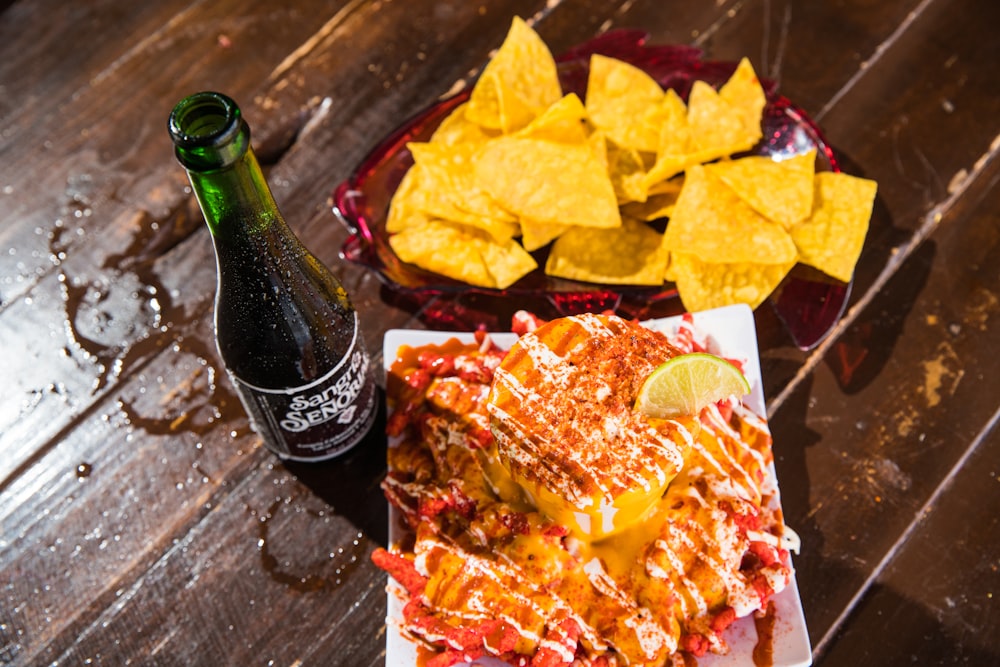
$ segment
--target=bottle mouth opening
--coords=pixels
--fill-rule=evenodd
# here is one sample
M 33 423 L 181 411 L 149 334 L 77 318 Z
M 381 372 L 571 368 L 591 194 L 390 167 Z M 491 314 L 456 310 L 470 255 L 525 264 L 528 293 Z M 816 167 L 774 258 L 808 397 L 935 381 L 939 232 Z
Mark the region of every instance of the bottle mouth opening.
M 227 168 L 236 163 L 249 150 L 250 132 L 236 103 L 226 95 L 217 92 L 205 91 L 188 96 L 176 105 L 170 115 L 168 123 L 169 133 L 174 144 L 176 157 L 186 169 L 205 172 Z
M 219 146 L 229 142 L 240 131 L 241 115 L 239 108 L 232 99 L 221 93 L 207 91 L 194 94 L 186 98 L 176 105 L 169 118 L 169 130 L 175 145 L 184 148 L 193 148 Z

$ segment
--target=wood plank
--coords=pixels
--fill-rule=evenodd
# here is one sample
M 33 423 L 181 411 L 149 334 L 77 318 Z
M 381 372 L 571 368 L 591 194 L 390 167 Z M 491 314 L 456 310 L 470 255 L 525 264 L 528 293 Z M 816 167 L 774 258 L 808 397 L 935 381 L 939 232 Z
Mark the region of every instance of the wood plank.
M 1000 657 L 996 645 L 996 628 L 1000 626 L 996 598 L 1000 589 L 1000 563 L 997 559 L 996 535 L 1000 529 L 1000 486 L 996 464 L 1000 457 L 1000 430 L 997 425 L 1000 414 L 995 414 L 991 430 L 985 431 L 967 459 L 932 504 L 920 515 L 912 533 L 833 639 L 828 649 L 816 663 L 817 667 L 876 663 L 889 664 L 878 656 L 897 655 L 896 663 L 994 665 Z
M 90 416 L 63 436 L 60 443 L 18 477 L 1 493 L 3 571 L 10 576 L 3 590 L 7 626 L 18 631 L 17 651 L 29 662 L 55 660 L 82 636 L 93 636 L 99 647 L 109 640 L 101 615 L 121 608 L 125 594 L 130 597 L 162 567 L 158 562 L 194 533 L 212 533 L 191 550 L 200 557 L 226 545 L 228 562 L 204 576 L 236 577 L 237 582 L 225 581 L 219 599 L 233 586 L 245 584 L 240 562 L 252 553 L 257 538 L 232 546 L 233 527 L 227 520 L 257 527 L 275 489 L 288 492 L 293 514 L 309 502 L 323 506 L 324 523 L 333 521 L 335 534 L 323 533 L 323 548 L 332 550 L 364 533 L 366 548 L 385 541 L 387 508 L 377 485 L 385 466 L 383 417 L 356 455 L 325 465 L 283 466 L 250 434 L 241 408 L 211 361 L 214 353 L 199 344 L 211 335 L 204 328 L 164 352 L 118 387 L 117 399 L 104 399 Z M 248 518 L 247 502 L 226 500 L 243 487 L 242 479 L 252 479 L 266 490 L 251 492 L 258 502 L 250 505 L 258 519 Z M 295 598 L 301 585 L 288 579 L 280 562 L 265 573 L 281 585 L 277 593 Z M 264 586 L 258 597 L 262 610 L 272 603 Z M 154 599 L 176 611 L 171 595 Z M 141 655 L 156 644 L 145 643 L 138 650 Z M 186 645 L 194 630 L 177 638 Z M 170 634 L 176 631 L 171 624 L 158 626 Z M 141 634 L 124 646 L 133 650 Z M 258 547 L 262 564 L 269 552 Z M 321 571 L 323 587 L 333 588 Z M 332 595 L 325 602 L 334 605 L 340 598 Z M 329 560 L 339 567 L 346 565 L 332 556 Z M 138 614 L 151 619 L 149 610 Z M 305 543 L 290 539 L 293 546 Z
M 0 78 L 3 82 L 4 99 L 0 104 L 0 121 L 5 129 L 0 139 L 0 155 L 5 155 L 23 133 L 33 131 L 45 118 L 54 114 L 74 95 L 80 93 L 98 72 L 112 70 L 120 57 L 134 48 L 148 35 L 157 33 L 172 17 L 187 10 L 191 0 L 127 5 L 99 0 L 69 7 L 55 0 L 41 0 L 36 2 L 11 3 L 0 12 Z M 19 39 L 30 25 L 32 40 Z
M 67 628 L 76 628 L 80 616 L 113 602 L 130 583 L 134 570 L 144 571 L 184 528 L 209 510 L 214 494 L 227 493 L 227 486 L 263 457 L 254 454 L 260 443 L 249 432 L 231 390 L 212 379 L 211 352 L 200 348 L 195 338 L 168 355 L 169 367 L 147 366 L 149 375 L 139 371 L 120 390 L 120 404 L 108 398 L 62 439 L 61 446 L 51 450 L 9 484 L 0 495 L 4 572 L 11 575 L 5 583 L 3 606 L 9 610 L 6 622 L 18 632 L 19 653 L 34 657 Z

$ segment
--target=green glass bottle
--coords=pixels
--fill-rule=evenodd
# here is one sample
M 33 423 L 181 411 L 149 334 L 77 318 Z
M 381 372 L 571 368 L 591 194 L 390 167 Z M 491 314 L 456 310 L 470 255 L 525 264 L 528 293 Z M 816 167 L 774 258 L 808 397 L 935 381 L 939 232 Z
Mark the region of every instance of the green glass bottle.
M 284 459 L 321 461 L 341 454 L 358 444 L 374 422 L 378 399 L 368 355 L 359 327 L 358 317 L 342 285 L 323 264 L 302 245 L 281 216 L 250 145 L 250 131 L 237 105 L 226 95 L 202 91 L 179 102 L 169 117 L 169 130 L 179 162 L 185 168 L 213 238 L 218 274 L 215 307 L 215 331 L 219 352 L 254 427 L 268 448 Z

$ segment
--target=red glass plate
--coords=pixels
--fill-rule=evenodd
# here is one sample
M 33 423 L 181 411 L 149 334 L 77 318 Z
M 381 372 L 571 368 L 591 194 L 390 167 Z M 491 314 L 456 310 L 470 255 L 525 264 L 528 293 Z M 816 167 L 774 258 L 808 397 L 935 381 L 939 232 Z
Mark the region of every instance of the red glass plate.
M 579 303 L 607 303 L 623 297 L 654 301 L 677 298 L 676 290 L 670 282 L 658 287 L 602 285 L 546 276 L 539 267 L 505 290 L 476 287 L 401 262 L 391 249 L 384 225 L 392 195 L 413 161 L 407 142 L 427 140 L 442 120 L 469 97 L 469 89 L 436 103 L 408 120 L 374 148 L 349 177 L 334 190 L 331 201 L 333 212 L 351 232 L 341 251 L 343 258 L 373 270 L 383 283 L 392 291 L 422 297 L 444 294 L 484 293 L 504 297 L 542 296 L 557 304 L 566 304 L 569 310 Z M 685 100 L 694 80 L 702 80 L 716 86 L 726 83 L 737 63 L 702 60 L 700 50 L 687 46 L 645 44 L 649 35 L 637 30 L 613 30 L 574 48 L 556 59 L 564 93 L 575 92 L 583 99 L 586 86 L 590 55 L 598 53 L 623 60 L 641 68 L 666 88 L 673 88 Z M 850 286 L 818 275 L 797 275 L 794 271 L 769 299 L 796 345 L 805 349 L 815 346 L 839 318 L 847 301 Z M 817 149 L 817 169 L 839 171 L 832 149 L 806 113 L 778 93 L 771 82 L 763 81 L 768 101 L 762 120 L 763 140 L 747 154 L 765 155 L 780 159 Z M 547 248 L 534 252 L 540 268 L 545 265 Z

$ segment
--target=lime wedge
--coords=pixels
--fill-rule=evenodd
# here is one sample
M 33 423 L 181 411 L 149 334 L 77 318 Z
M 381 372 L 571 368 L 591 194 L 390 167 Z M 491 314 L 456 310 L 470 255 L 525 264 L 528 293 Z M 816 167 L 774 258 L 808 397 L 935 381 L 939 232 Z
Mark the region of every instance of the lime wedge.
M 749 382 L 737 367 L 720 357 L 706 353 L 689 353 L 672 358 L 655 369 L 643 383 L 636 400 L 636 408 L 648 416 L 658 418 L 672 418 L 684 415 L 695 415 L 708 405 L 732 396 L 742 396 L 751 392 Z

